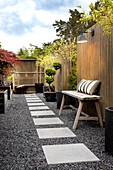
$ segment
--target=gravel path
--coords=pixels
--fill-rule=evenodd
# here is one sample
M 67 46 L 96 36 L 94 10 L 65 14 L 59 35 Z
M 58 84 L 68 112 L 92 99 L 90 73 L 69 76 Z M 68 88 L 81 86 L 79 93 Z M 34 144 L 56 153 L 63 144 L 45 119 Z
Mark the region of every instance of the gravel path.
M 113 169 L 113 156 L 112 156 L 105 152 L 104 143 L 105 142 L 104 135 L 105 130 L 100 128 L 98 124 L 94 121 L 79 121 L 78 125 L 78 129 L 75 131 L 72 130 L 72 126 L 74 121 L 75 115 L 75 111 L 71 109 L 67 109 L 63 110 L 62 115 L 60 118 L 64 123 L 64 127 L 70 128 L 78 137 L 72 138 L 45 139 L 39 139 L 36 131 L 36 127 L 41 129 L 41 126 L 35 126 L 32 118 L 29 111 L 24 95 L 14 95 L 12 100 L 9 101 L 7 110 L 5 115 L 0 114 L 0 170 L 57 170 L 103 170 L 108 170 Z M 84 143 L 100 160 L 99 162 L 95 162 L 75 163 L 66 164 L 48 165 L 44 154 L 42 149 L 42 145 L 64 144 L 68 144 L 71 143 Z M 45 100 L 41 94 L 37 94 L 50 109 L 53 110 L 57 117 L 59 111 L 56 107 L 56 102 L 45 102 Z M 47 125 L 43 127 L 62 127 L 62 125 Z M 54 117 L 52 116 L 45 116 L 48 117 Z M 43 115 L 39 117 L 44 117 Z

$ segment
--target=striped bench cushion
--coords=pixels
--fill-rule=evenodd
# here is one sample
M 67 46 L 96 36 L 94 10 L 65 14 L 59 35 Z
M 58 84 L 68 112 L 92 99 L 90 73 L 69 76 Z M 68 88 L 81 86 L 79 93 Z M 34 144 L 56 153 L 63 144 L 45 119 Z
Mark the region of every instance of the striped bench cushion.
M 99 91 L 100 86 L 101 82 L 98 80 L 88 80 L 82 79 L 79 83 L 77 87 L 77 91 L 80 92 L 90 94 L 90 95 L 97 94 Z

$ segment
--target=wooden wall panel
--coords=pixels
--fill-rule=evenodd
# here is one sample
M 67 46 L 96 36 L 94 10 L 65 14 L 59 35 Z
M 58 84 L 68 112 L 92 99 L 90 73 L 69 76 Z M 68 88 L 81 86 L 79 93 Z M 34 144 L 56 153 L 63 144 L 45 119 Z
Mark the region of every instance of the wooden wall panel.
M 14 74 L 14 85 L 16 86 L 24 84 L 31 85 L 35 84 L 36 83 L 44 83 L 44 69 L 39 66 L 37 68 L 36 63 L 36 59 L 21 59 L 22 63 L 23 61 L 22 67 L 17 67 L 17 68 Z
M 67 61 L 67 60 L 60 59 L 59 61 L 61 62 L 61 69 L 57 70 L 55 78 L 55 89 L 56 91 L 60 91 L 65 89 L 65 90 L 69 89 L 68 83 L 69 85 L 69 79 L 68 75 L 71 73 L 72 69 L 72 67 L 75 67 L 71 65 L 73 64 L 72 63 Z
M 87 43 L 79 44 L 77 46 L 77 82 L 78 82 L 82 79 L 86 79 L 97 80 L 95 79 L 101 80 L 101 85 L 100 94 L 102 98 L 100 102 L 102 113 L 104 118 L 105 114 L 105 107 L 108 106 L 112 105 L 113 107 L 113 34 L 109 37 L 110 36 L 105 35 L 102 28 L 96 24 L 91 28 L 93 28 L 95 32 L 93 37 L 88 33 L 86 33 L 84 34 L 88 41 Z M 93 112 L 92 106 L 88 106 L 86 110 L 89 110 L 89 112 Z M 113 33 L 113 29 L 112 32 Z

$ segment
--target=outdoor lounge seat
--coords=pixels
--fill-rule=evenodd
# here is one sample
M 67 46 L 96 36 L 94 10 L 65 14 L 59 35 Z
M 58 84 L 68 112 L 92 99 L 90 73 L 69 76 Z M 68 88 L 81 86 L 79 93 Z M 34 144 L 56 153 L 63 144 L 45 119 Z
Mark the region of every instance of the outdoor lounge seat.
M 99 92 L 101 82 L 97 80 L 93 81 L 89 80 L 83 80 L 85 79 L 81 80 L 79 84 L 78 83 L 77 91 L 62 91 L 63 95 L 62 101 L 59 113 L 59 115 L 61 115 L 63 108 L 65 100 L 66 95 L 71 96 L 77 99 L 78 99 L 79 103 L 79 108 L 78 106 L 77 112 L 73 126 L 73 129 L 76 129 L 78 122 L 78 120 L 99 120 L 101 128 L 102 126 L 103 128 L 103 125 L 101 113 L 100 107 L 99 104 L 99 100 L 102 98 L 98 95 L 96 95 L 94 94 Z M 83 105 L 86 101 L 86 103 L 90 101 L 90 102 L 94 102 L 96 107 L 98 117 L 94 117 L 90 116 L 85 113 L 81 112 L 82 110 Z M 80 116 L 81 113 L 84 116 Z M 72 107 L 71 104 L 70 106 Z

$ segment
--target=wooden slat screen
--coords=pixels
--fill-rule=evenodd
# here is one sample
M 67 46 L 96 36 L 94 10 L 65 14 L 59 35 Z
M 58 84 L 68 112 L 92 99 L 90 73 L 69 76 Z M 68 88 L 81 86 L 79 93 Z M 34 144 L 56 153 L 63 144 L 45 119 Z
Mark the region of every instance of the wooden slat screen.
M 77 82 L 78 82 L 82 79 L 89 79 L 94 80 L 96 79 L 101 80 L 101 87 L 100 94 L 102 98 L 101 101 L 101 108 L 103 116 L 104 118 L 105 114 L 105 107 L 108 106 L 113 106 L 113 28 L 112 31 L 112 36 L 108 36 L 104 34 L 102 27 L 101 27 L 96 24 L 91 28 L 93 28 L 95 32 L 93 37 L 89 34 L 91 33 L 84 34 L 88 41 L 87 43 L 79 44 L 77 46 Z M 87 108 L 87 111 L 88 109 L 90 113 L 94 111 L 90 106 L 90 103 Z

